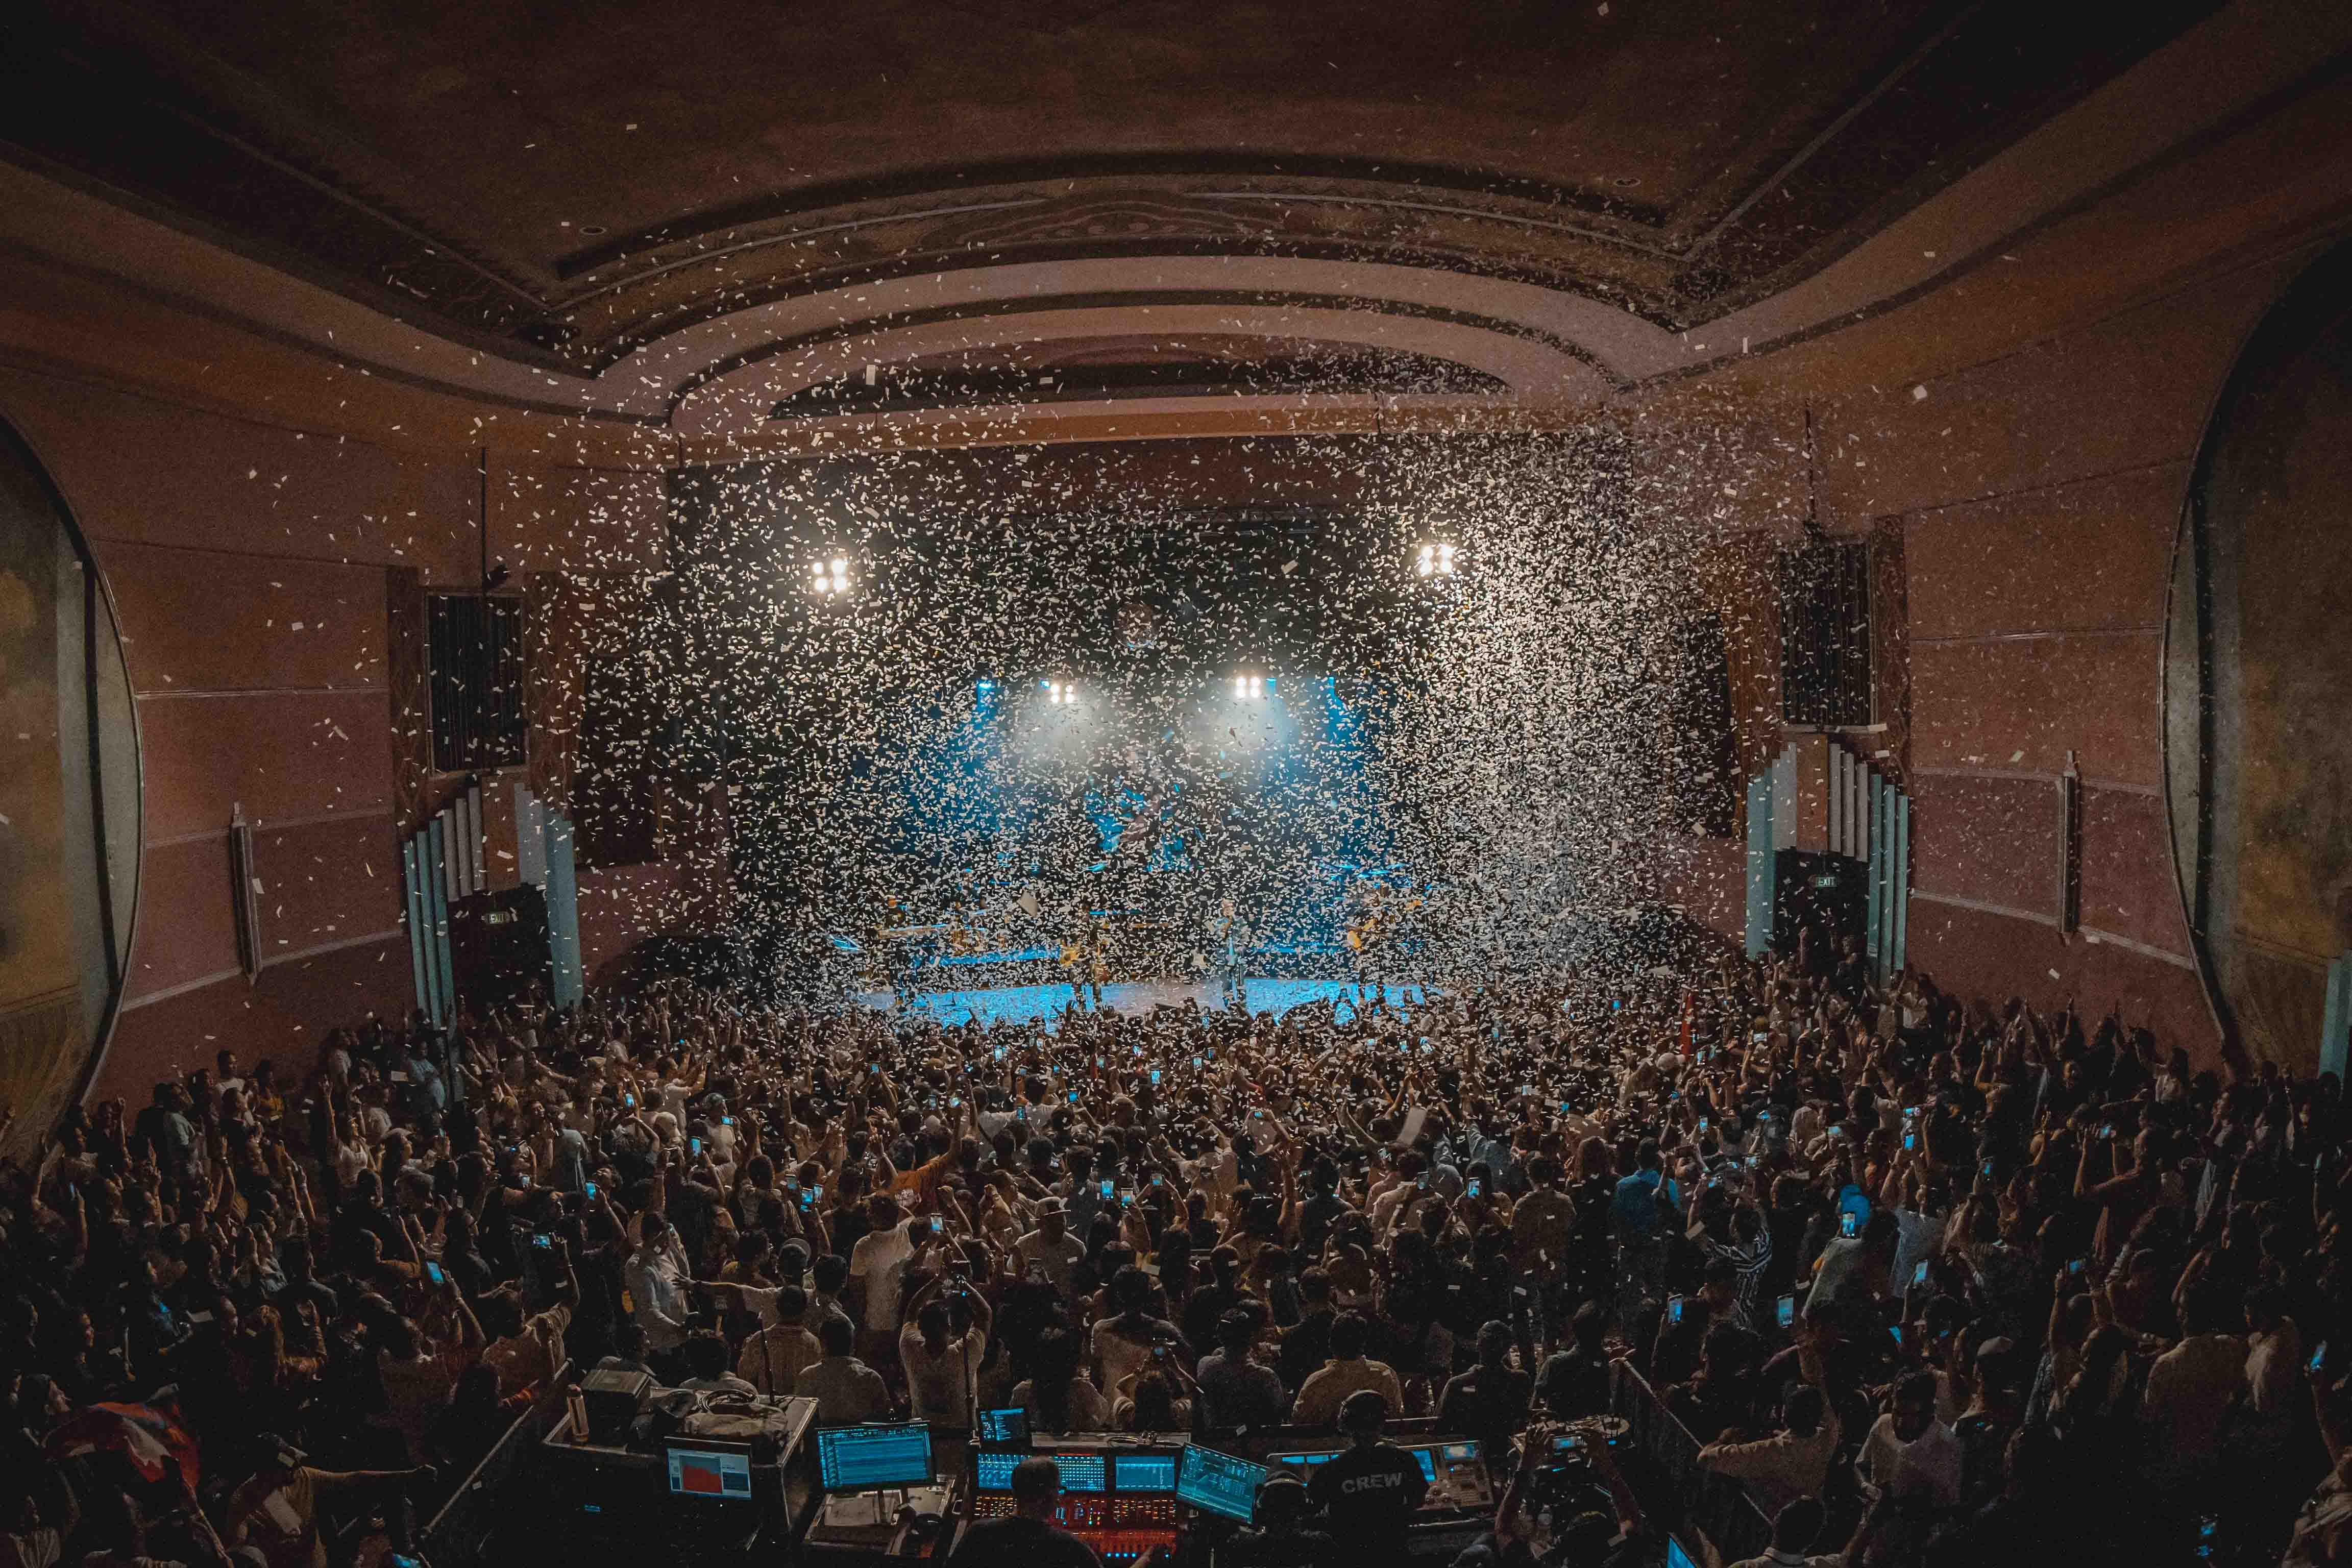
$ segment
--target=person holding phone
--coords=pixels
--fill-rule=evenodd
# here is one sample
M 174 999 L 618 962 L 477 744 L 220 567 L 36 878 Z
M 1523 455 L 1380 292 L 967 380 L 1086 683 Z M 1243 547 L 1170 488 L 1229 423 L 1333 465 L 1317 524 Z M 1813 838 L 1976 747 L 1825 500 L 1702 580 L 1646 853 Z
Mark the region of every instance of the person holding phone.
M 501 1400 L 531 1388 L 544 1387 L 565 1361 L 563 1341 L 580 1300 L 580 1286 L 569 1244 L 560 1235 L 551 1238 L 549 1261 L 541 1277 L 550 1281 L 556 1300 L 541 1312 L 526 1315 L 520 1293 L 514 1286 L 494 1290 L 482 1298 L 479 1314 L 487 1341 L 480 1358 L 498 1373 Z

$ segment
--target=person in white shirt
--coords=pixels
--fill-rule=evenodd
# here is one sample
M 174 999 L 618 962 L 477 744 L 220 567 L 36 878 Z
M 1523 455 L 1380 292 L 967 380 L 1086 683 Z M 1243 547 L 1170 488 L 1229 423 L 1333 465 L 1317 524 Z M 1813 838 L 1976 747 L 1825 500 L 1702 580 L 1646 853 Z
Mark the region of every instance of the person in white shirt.
M 1841 1425 L 1819 1388 L 1806 1384 L 1790 1392 L 1784 1406 L 1784 1430 L 1755 1442 L 1715 1442 L 1703 1447 L 1696 1457 L 1700 1467 L 1742 1479 L 1761 1492 L 1759 1501 L 1764 1505 L 1820 1493 L 1841 1434 Z
M 630 1295 L 633 1317 L 645 1332 L 651 1359 L 670 1363 L 673 1374 L 677 1369 L 677 1353 L 687 1338 L 691 1310 L 686 1289 L 690 1273 L 681 1243 L 675 1230 L 659 1211 L 650 1211 L 640 1217 L 640 1243 L 631 1254 L 624 1269 L 625 1285 Z
M 963 1280 L 941 1274 L 927 1283 L 908 1304 L 908 1321 L 900 1329 L 898 1349 L 907 1379 L 912 1418 L 947 1426 L 968 1427 L 971 1425 L 971 1388 L 986 1354 L 992 1315 L 985 1299 L 967 1289 Z M 959 1305 L 962 1321 L 958 1329 Z
M 878 1372 L 854 1355 L 856 1332 L 847 1322 L 828 1318 L 819 1333 L 824 1353 L 822 1359 L 800 1372 L 793 1393 L 817 1401 L 816 1422 L 825 1426 L 851 1425 L 886 1419 L 891 1414 L 891 1401 L 887 1385 Z
M 1771 1546 L 1765 1553 L 1731 1564 L 1729 1568 L 1836 1568 L 1844 1562 L 1843 1554 L 1809 1555 L 1811 1547 L 1816 1544 L 1825 1524 L 1825 1512 L 1818 1498 L 1801 1496 L 1785 1504 L 1774 1518 Z
M 871 1355 L 894 1347 L 900 1319 L 904 1268 L 915 1251 L 914 1227 L 929 1226 L 928 1219 L 900 1223 L 901 1209 L 897 1200 L 887 1194 L 877 1194 L 868 1205 L 874 1228 L 855 1244 L 848 1259 L 852 1286 L 862 1286 L 864 1296 L 860 1322 Z
M 1015 1244 L 1014 1255 L 1024 1272 L 1038 1270 L 1067 1301 L 1075 1299 L 1077 1268 L 1086 1258 L 1086 1247 L 1067 1231 L 1067 1208 L 1061 1199 L 1048 1197 L 1038 1207 L 1038 1228 L 1023 1235 Z
M 1866 1495 L 1874 1500 L 1884 1497 L 1938 1510 L 1956 1507 L 1961 1498 L 1963 1455 L 1957 1435 L 1934 1418 L 1937 1387 L 1934 1373 L 1922 1372 L 1906 1376 L 1895 1389 L 1894 1408 L 1874 1425 L 1856 1459 L 1856 1470 Z
M 2180 1482 L 2207 1479 L 2219 1462 L 2233 1407 L 2246 1391 L 2248 1351 L 2243 1338 L 2222 1331 L 2221 1303 L 2218 1291 L 2200 1289 L 2182 1306 L 2184 1339 L 2150 1365 L 2142 1401 L 2142 1416 L 2151 1428 L 2155 1470 Z

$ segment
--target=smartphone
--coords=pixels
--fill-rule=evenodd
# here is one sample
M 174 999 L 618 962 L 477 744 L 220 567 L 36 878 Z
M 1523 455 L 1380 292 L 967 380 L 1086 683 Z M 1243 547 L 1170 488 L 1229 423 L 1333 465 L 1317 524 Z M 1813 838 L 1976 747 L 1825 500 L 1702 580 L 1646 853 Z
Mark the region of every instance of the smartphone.
M 1067 1096 L 1068 1103 L 1075 1105 L 1079 1101 L 1079 1092 L 1072 1089 Z
M 446 1275 L 438 1262 L 427 1260 L 425 1265 L 425 1271 L 429 1283 L 437 1289 L 446 1284 Z
M 1016 1107 L 1015 1114 L 1016 1120 L 1026 1122 L 1026 1105 Z
M 961 1097 L 956 1096 L 950 1096 L 949 1102 L 950 1109 L 960 1109 L 961 1104 Z
M 583 1185 L 583 1194 L 592 1201 L 597 1197 L 597 1184 L 593 1181 L 584 1181 Z
M 1678 1295 L 1670 1299 L 1667 1304 L 1666 1312 L 1668 1325 L 1679 1326 L 1684 1320 L 1686 1305 L 1685 1298 Z
M 1482 1193 L 1482 1182 L 1476 1178 L 1472 1178 L 1467 1181 L 1465 1192 L 1468 1198 L 1476 1199 L 1480 1197 Z
M 1565 1116 L 1572 1113 L 1570 1102 L 1563 1100 L 1559 1102 L 1559 1114 Z
M 879 1069 L 878 1063 L 869 1063 L 869 1075 L 878 1075 Z
M 726 1115 L 721 1118 L 722 1125 L 732 1127 L 735 1123 L 734 1118 L 730 1115 Z
M 1111 1179 L 1105 1179 L 1099 1182 L 1099 1194 L 1102 1199 L 1110 1199 L 1114 1197 L 1115 1184 Z
M 993 1048 L 993 1057 L 995 1060 L 1000 1061 L 1004 1060 L 1006 1054 L 1006 1047 L 1000 1044 Z
M 624 1108 L 634 1110 L 636 1106 L 637 1101 L 634 1094 L 625 1094 L 623 1098 Z
M 1702 1117 L 1697 1120 L 1697 1131 L 1703 1134 L 1708 1131 L 1709 1125 L 1709 1118 Z
M 1829 1129 L 1829 1136 L 1838 1139 L 1843 1139 L 1845 1135 L 1845 1129 L 1841 1125 L 1834 1125 Z
M 1611 1003 L 1611 1012 L 1617 1012 L 1622 1010 L 1622 1000 L 1618 999 L 1612 999 Z
M 1930 1269 L 1930 1262 L 1923 1259 L 1916 1266 L 1912 1279 L 1912 1285 L 1916 1288 L 1925 1286 L 1928 1279 Z
M 1161 1173 L 1154 1172 L 1152 1175 L 1152 1184 L 1155 1188 L 1160 1188 L 1165 1185 Z
M 1916 1132 L 1906 1132 L 1904 1137 L 1903 1143 L 1904 1150 L 1907 1152 L 1916 1151 L 1917 1147 L 1917 1137 Z
M 2112 1123 L 2102 1125 L 2099 1135 L 2102 1139 L 2112 1139 L 2116 1133 L 2116 1129 Z
M 535 1248 L 544 1250 L 552 1248 L 552 1238 L 548 1233 L 539 1232 L 532 1235 L 531 1244 Z
M 1989 1159 L 1980 1165 L 1980 1173 L 1987 1178 L 1991 1178 L 1994 1173 L 1994 1162 Z
M 1161 1069 L 1156 1068 L 1150 1070 L 1150 1083 L 1156 1088 L 1161 1083 Z
M 1840 1215 L 1840 1235 L 1846 1238 L 1853 1238 L 1858 1236 L 1859 1226 L 1859 1215 L 1850 1210 Z
M 1780 1297 L 1776 1302 L 1775 1316 L 1778 1326 L 1785 1331 L 1792 1326 L 1796 1310 L 1796 1297 L 1792 1294 L 1786 1294 Z
M 1751 1032 L 1751 1042 L 1760 1044 L 1769 1039 L 1769 1030 L 1757 1030 Z
M 1428 1173 L 1424 1172 L 1417 1178 L 1417 1186 L 1420 1191 L 1425 1192 L 1429 1190 L 1430 1184 L 1430 1178 Z
M 690 1155 L 698 1156 L 702 1151 L 702 1141 L 698 1137 L 693 1137 L 688 1140 Z
M 2071 1276 L 2079 1276 L 2083 1271 L 2085 1260 L 2080 1258 L 2071 1259 L 2067 1265 L 2067 1273 Z
M 1901 1348 L 1904 1343 L 1903 1331 L 1901 1325 L 1889 1325 L 1889 1331 L 1896 1347 Z
M 2308 1363 L 2308 1371 L 2315 1375 L 2320 1373 L 2326 1357 L 2328 1346 L 2326 1342 L 2323 1341 L 2317 1346 Z
M 1136 1197 L 1136 1192 L 1132 1187 L 1119 1189 L 1116 1195 L 1117 1202 L 1122 1206 L 1131 1205 Z

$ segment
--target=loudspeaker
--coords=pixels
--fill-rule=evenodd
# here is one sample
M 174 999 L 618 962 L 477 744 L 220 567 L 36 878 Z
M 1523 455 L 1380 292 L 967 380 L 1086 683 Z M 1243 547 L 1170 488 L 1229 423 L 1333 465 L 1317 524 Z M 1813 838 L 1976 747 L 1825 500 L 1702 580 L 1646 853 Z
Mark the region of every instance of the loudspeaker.
M 1781 554 L 1779 575 L 1781 624 L 1782 722 L 1821 728 L 1862 727 L 1873 722 L 1871 672 L 1871 602 L 1867 545 L 1823 540 Z

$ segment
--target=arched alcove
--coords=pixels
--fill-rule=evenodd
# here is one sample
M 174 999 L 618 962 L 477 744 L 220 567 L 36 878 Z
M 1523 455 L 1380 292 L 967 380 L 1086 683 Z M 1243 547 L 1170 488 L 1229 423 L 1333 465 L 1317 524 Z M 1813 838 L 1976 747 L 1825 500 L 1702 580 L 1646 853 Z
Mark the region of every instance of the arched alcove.
M 36 1144 L 85 1083 L 110 1028 L 120 999 L 134 912 L 140 847 L 140 776 L 131 688 L 113 608 L 84 540 L 37 458 L 5 422 L 0 422 L 0 1106 L 13 1116 L 4 1141 L 12 1152 Z
M 2167 760 L 2177 868 L 2212 996 L 2230 1036 L 2249 1055 L 2308 1071 L 2322 1063 L 2341 1071 L 2341 1051 L 2323 1052 L 2329 970 L 2352 946 L 2352 245 L 2339 245 L 2307 269 L 2249 338 L 2207 430 L 2176 556 L 2167 663 Z

